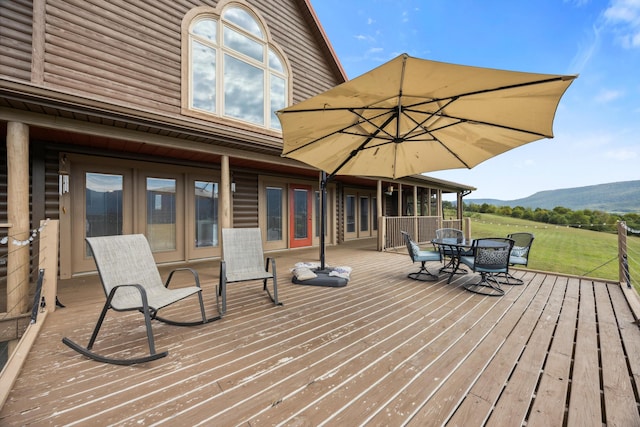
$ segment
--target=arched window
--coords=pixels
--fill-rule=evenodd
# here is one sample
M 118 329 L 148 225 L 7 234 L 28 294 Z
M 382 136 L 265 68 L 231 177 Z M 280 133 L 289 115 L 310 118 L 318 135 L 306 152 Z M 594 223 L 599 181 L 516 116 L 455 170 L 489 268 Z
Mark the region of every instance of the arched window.
M 250 11 L 239 5 L 234 4 L 225 8 L 219 17 L 209 14 L 198 15 L 191 23 L 189 30 L 190 67 L 188 100 L 190 109 L 227 118 L 238 120 L 270 129 L 280 130 L 280 123 L 274 112 L 286 106 L 288 82 L 288 76 L 283 60 L 267 39 L 264 29 L 257 18 Z

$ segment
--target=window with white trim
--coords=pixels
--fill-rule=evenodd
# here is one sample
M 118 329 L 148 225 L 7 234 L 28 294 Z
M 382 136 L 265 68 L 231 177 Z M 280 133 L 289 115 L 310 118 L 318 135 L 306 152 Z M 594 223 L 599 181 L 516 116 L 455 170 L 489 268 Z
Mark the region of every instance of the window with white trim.
M 225 8 L 219 17 L 211 14 L 200 15 L 193 20 L 189 28 L 190 71 L 189 78 L 189 108 L 209 114 L 241 121 L 273 130 L 281 130 L 280 123 L 275 113 L 286 106 L 288 82 L 288 76 L 282 57 L 269 42 L 263 27 L 255 15 L 242 6 L 235 4 Z

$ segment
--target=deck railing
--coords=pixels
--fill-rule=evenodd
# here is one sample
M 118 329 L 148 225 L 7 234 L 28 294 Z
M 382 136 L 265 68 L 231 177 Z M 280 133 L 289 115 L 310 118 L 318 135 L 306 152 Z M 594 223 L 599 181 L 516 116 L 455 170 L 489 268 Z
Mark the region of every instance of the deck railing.
M 398 217 L 383 217 L 383 231 L 384 241 L 381 250 L 401 247 L 405 244 L 400 231 L 405 231 L 409 233 L 414 241 L 421 243 L 428 242 L 435 237 L 435 231 L 440 228 L 452 228 L 463 229 L 462 220 L 444 220 L 437 216 L 402 216 Z
M 11 265 L 7 262 L 7 274 L 4 279 L 7 284 L 5 293 L 16 292 L 35 296 L 28 311 L 18 312 L 9 306 L 4 313 L 0 313 L 0 350 L 6 358 L 6 363 L 0 363 L 0 407 L 1 409 L 43 324 L 48 312 L 54 311 L 56 306 L 58 253 L 58 220 L 48 220 L 42 222 L 39 229 L 33 231 L 32 236 L 24 241 L 15 241 L 9 232 L 7 236 L 2 238 L 0 242 L 10 243 L 9 254 L 14 250 L 20 250 L 24 247 L 33 247 L 37 246 L 37 250 L 31 250 L 32 256 L 27 258 L 28 265 L 26 269 Z M 27 284 L 28 292 L 16 287 Z M 6 227 L 9 231 L 12 227 Z

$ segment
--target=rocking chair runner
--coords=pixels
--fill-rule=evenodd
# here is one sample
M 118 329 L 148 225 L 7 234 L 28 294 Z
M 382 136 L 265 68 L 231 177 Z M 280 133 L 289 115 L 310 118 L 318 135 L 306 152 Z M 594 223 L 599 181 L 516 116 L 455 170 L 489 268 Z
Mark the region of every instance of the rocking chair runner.
M 264 258 L 261 232 L 259 228 L 223 228 L 222 233 L 223 258 L 220 263 L 220 283 L 218 289 L 218 296 L 220 300 L 218 309 L 222 316 L 226 313 L 226 287 L 228 283 L 256 280 L 263 280 L 263 289 L 276 307 L 283 305 L 278 299 L 276 268 L 275 258 Z M 268 280 L 272 280 L 273 288 L 272 294 L 267 285 Z
M 86 349 L 68 338 L 63 338 L 63 343 L 82 354 L 97 361 L 121 365 L 128 365 L 152 361 L 166 356 L 168 352 L 156 352 L 151 325 L 151 318 L 170 324 L 180 326 L 192 326 L 220 319 L 220 315 L 210 319 L 206 318 L 198 273 L 194 269 L 184 268 L 176 269 L 171 272 L 165 284 L 163 284 L 149 245 L 143 234 L 94 237 L 86 239 L 91 249 L 105 294 L 107 298 Z M 122 359 L 99 355 L 91 351 L 109 308 L 118 311 L 126 311 L 139 310 L 144 316 L 150 355 L 136 358 Z M 198 296 L 201 320 L 190 322 L 178 322 L 156 316 L 159 310 L 194 294 Z M 188 271 L 194 276 L 195 286 L 170 289 L 168 287 L 173 275 L 179 271 Z

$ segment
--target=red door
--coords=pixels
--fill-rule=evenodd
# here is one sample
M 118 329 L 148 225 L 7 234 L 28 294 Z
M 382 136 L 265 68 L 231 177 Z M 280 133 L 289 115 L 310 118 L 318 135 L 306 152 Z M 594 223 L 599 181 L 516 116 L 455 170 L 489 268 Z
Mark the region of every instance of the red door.
M 289 245 L 291 248 L 308 246 L 312 246 L 312 198 L 313 192 L 311 186 L 299 185 L 290 185 L 290 192 L 289 202 L 290 210 L 290 222 Z

